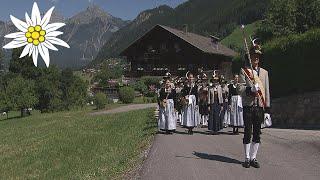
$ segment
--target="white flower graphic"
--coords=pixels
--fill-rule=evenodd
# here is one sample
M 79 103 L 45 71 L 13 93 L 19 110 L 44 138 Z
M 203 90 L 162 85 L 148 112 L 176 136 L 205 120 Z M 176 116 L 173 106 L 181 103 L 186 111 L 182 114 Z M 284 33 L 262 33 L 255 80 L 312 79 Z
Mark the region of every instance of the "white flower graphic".
M 12 49 L 21 47 L 25 46 L 19 58 L 25 57 L 27 55 L 32 56 L 33 62 L 37 68 L 37 63 L 38 55 L 40 54 L 45 63 L 47 67 L 49 67 L 50 59 L 49 54 L 49 50 L 59 51 L 54 45 L 58 45 L 70 48 L 68 44 L 62 40 L 55 37 L 64 33 L 57 30 L 65 25 L 64 23 L 55 23 L 49 24 L 49 23 L 54 7 L 48 10 L 42 19 L 40 13 L 38 6 L 36 2 L 34 2 L 32 10 L 31 19 L 27 13 L 25 13 L 26 23 L 20 20 L 11 15 L 10 16 L 13 23 L 21 32 L 12 33 L 5 36 L 5 38 L 9 38 L 14 39 L 2 48 L 7 49 Z

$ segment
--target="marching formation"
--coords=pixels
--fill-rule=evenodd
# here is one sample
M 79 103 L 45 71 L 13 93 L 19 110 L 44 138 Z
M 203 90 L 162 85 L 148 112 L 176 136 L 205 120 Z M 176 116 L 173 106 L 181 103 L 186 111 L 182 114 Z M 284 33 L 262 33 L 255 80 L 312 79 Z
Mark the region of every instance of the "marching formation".
M 232 126 L 234 129 L 233 133 L 238 135 L 238 128 L 244 126 L 243 115 L 242 99 L 239 91 L 244 84 L 239 82 L 239 75 L 235 75 L 233 79 L 229 84 L 222 75 L 218 76 L 215 70 L 213 73 L 212 78 L 208 78 L 207 74 L 200 70 L 200 74 L 196 76 L 191 72 L 188 72 L 184 78 L 172 77 L 170 73 L 168 73 L 163 77 L 162 86 L 158 91 L 159 117 L 158 125 L 159 129 L 164 131 L 168 134 L 171 134 L 175 131 L 177 123 L 188 130 L 188 134 L 192 135 L 195 127 L 209 128 L 208 129 L 212 135 L 217 135 L 219 131 L 228 126 Z
M 221 130 L 229 126 L 233 128 L 233 134 L 239 134 L 239 128 L 244 128 L 244 135 L 243 139 L 245 159 L 243 166 L 247 168 L 251 167 L 259 168 L 260 166 L 256 158 L 260 142 L 261 126 L 269 126 L 270 116 L 269 112 L 270 102 L 268 72 L 259 66 L 261 55 L 261 49 L 259 45 L 254 44 L 250 51 L 247 47 L 247 64 L 241 70 L 239 74 L 235 74 L 232 80 L 228 81 L 217 71 L 209 71 L 205 72 L 200 68 L 196 74 L 189 71 L 185 77 L 173 77 L 169 72 L 164 76 L 161 87 L 158 92 L 159 115 L 158 124 L 159 130 L 164 131 L 168 134 L 172 134 L 176 131 L 177 124 L 187 129 L 189 135 L 192 135 L 194 127 L 207 128 L 210 134 L 214 135 L 218 135 Z

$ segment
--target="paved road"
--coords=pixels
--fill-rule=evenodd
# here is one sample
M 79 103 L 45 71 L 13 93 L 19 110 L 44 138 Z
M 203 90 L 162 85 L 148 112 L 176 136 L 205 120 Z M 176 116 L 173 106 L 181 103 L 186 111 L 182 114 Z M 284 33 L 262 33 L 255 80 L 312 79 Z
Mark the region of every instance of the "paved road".
M 157 106 L 157 104 L 155 103 L 151 104 L 133 104 L 125 106 L 123 106 L 116 108 L 108 110 L 102 111 L 91 113 L 89 114 L 93 115 L 96 115 L 111 114 L 125 112 L 136 110 L 151 108 L 156 108 Z
M 165 180 L 169 179 L 194 180 L 200 179 L 209 180 L 223 180 L 252 180 L 280 180 L 284 179 L 293 180 L 320 180 L 320 131 L 293 130 L 271 129 L 265 129 L 263 130 L 261 147 L 257 157 L 261 164 L 261 169 L 256 169 L 252 168 L 248 169 L 243 168 L 241 164 L 244 157 L 243 153 L 242 138 L 243 134 L 237 135 L 229 135 L 231 129 L 227 129 L 223 130 L 223 134 L 217 135 L 207 135 L 205 129 L 197 129 L 198 133 L 196 133 L 192 136 L 186 134 L 184 129 L 178 128 L 177 134 L 171 135 L 160 134 L 156 135 L 153 145 L 140 173 L 140 178 L 150 180 Z

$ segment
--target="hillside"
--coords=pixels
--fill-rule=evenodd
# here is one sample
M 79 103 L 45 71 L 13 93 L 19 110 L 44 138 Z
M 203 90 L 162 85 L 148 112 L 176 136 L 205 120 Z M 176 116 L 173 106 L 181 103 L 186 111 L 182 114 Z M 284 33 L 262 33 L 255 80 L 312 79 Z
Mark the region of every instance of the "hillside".
M 237 28 L 229 35 L 221 41 L 222 43 L 223 44 L 237 51 L 242 50 L 243 50 L 244 44 L 243 36 L 242 31 L 240 27 L 240 26 Z M 252 37 L 255 33 L 261 23 L 262 22 L 258 21 L 253 23 L 252 23 L 245 26 L 245 31 L 247 39 L 248 37 Z
M 173 9 L 167 6 L 163 6 L 142 12 L 130 23 L 125 27 L 112 35 L 112 36 L 105 44 L 92 64 L 96 64 L 110 57 L 117 57 L 122 50 L 124 49 L 136 39 L 144 34 L 156 24 L 161 24 L 181 29 L 185 23 L 189 26 L 189 31 L 204 35 L 210 35 L 210 34 L 218 36 L 222 38 L 228 35 L 240 24 L 249 24 L 261 19 L 263 16 L 269 3 L 269 0 L 264 1 L 256 0 L 190 0 Z

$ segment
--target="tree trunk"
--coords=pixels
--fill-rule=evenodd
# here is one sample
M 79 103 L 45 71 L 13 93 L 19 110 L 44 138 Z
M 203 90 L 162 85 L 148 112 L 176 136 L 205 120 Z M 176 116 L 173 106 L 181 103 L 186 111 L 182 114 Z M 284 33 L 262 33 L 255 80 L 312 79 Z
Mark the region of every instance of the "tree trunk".
M 22 107 L 21 110 L 21 117 L 24 117 L 24 111 Z

